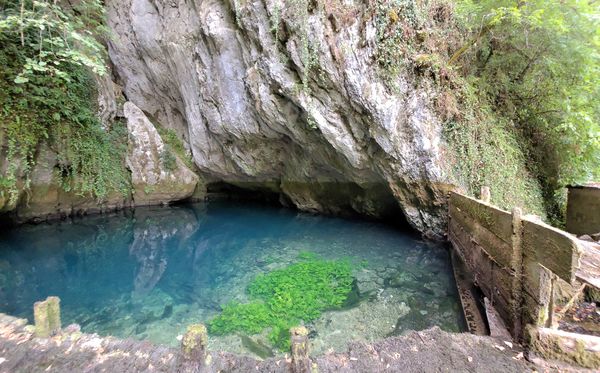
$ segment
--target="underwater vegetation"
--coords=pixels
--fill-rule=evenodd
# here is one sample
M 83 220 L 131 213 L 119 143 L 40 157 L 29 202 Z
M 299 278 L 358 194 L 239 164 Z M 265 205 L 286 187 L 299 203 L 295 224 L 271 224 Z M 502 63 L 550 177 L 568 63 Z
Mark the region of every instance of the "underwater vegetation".
M 251 298 L 250 303 L 229 303 L 223 307 L 221 314 L 208 322 L 209 332 L 215 335 L 222 335 L 237 332 L 256 334 L 270 327 L 269 340 L 274 346 L 282 350 L 290 349 L 290 340 L 289 329 L 303 322 L 309 322 L 318 318 L 324 311 L 343 307 L 352 291 L 353 287 L 352 266 L 348 260 L 324 260 L 309 252 L 303 252 L 298 255 L 299 262 L 265 274 L 258 275 L 248 286 L 247 291 Z

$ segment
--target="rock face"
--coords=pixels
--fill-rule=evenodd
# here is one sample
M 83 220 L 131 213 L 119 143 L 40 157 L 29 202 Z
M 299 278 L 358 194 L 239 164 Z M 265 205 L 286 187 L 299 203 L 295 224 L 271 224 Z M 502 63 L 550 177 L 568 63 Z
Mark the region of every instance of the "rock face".
M 127 120 L 129 150 L 127 157 L 127 166 L 131 172 L 133 192 L 133 198 L 136 206 L 161 204 L 184 199 L 192 196 L 198 182 L 198 176 L 189 169 L 177 155 L 167 149 L 155 127 L 141 110 L 130 101 L 124 104 L 124 114 Z
M 203 184 L 197 188 L 199 177 L 185 165 L 179 156 L 169 151 L 155 128 L 141 110 L 131 103 L 125 103 L 124 108 L 128 130 L 128 146 L 127 165 L 131 173 L 132 195 L 124 195 L 118 191 L 112 192 L 101 201 L 88 194 L 81 195 L 73 191 L 65 191 L 56 175 L 56 168 L 59 164 L 59 157 L 55 150 L 43 143 L 39 146 L 27 189 L 25 185 L 25 176 L 17 177 L 18 195 L 15 201 L 10 201 L 7 196 L 0 195 L 0 213 L 9 213 L 12 220 L 17 222 L 38 221 L 69 216 L 78 214 L 107 212 L 128 207 L 163 204 L 181 200 L 192 196 L 201 199 L 204 193 Z M 99 100 L 107 103 L 99 113 L 106 127 L 113 121 L 116 111 L 116 102 L 102 87 L 112 87 L 112 81 L 103 79 L 104 83 L 100 85 Z M 7 167 L 1 164 L 5 158 L 0 158 L 0 171 Z
M 264 189 L 279 193 L 300 209 L 333 212 L 353 211 L 374 216 L 394 214 L 401 220 L 403 214 L 412 226 L 429 236 L 440 236 L 445 221 L 443 203 L 447 187 L 442 156 L 441 125 L 433 110 L 435 91 L 430 81 L 406 73 L 398 77 L 397 89 L 390 91 L 378 74 L 373 57 L 376 39 L 376 26 L 364 1 L 329 1 L 321 8 L 308 1 L 263 0 L 259 1 L 139 0 L 107 0 L 108 20 L 115 37 L 109 44 L 109 53 L 128 99 L 163 125 L 176 131 L 190 149 L 195 163 L 208 181 L 217 181 L 257 190 Z
M 114 192 L 107 196 L 104 201 L 99 202 L 88 195 L 84 196 L 71 192 L 65 192 L 55 174 L 55 167 L 59 164 L 57 154 L 43 143 L 38 151 L 36 162 L 31 174 L 30 190 L 23 192 L 15 211 L 17 221 L 42 220 L 67 216 L 82 213 L 95 213 L 104 212 L 131 206 L 132 202 L 130 196 L 124 196 L 118 192 Z

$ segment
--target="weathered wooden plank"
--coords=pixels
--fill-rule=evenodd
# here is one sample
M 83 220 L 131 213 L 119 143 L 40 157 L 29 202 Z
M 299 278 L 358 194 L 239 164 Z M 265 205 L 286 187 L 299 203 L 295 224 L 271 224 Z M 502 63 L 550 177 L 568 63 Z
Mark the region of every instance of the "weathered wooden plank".
M 545 326 L 546 322 L 548 319 L 548 309 L 547 304 L 541 304 L 528 293 L 524 292 L 522 295 L 522 325 L 527 325 L 529 324 L 537 326 Z
M 580 265 L 576 272 L 576 277 L 580 280 L 597 288 L 600 289 L 600 249 L 598 249 L 599 245 L 590 242 L 580 241 L 581 247 L 583 250 L 580 260 Z
M 470 237 L 465 230 L 460 224 L 457 220 L 450 217 L 448 223 L 449 231 L 448 236 L 451 243 L 455 243 L 458 245 L 457 248 L 461 253 L 465 257 L 470 247 Z
M 550 297 L 552 272 L 542 266 L 536 262 L 525 256 L 523 266 L 523 274 L 524 278 L 523 285 L 523 290 L 535 299 L 540 303 L 547 303 Z
M 483 247 L 493 260 L 503 266 L 508 266 L 511 264 L 512 248 L 510 244 L 506 242 L 484 226 L 481 222 L 475 219 L 469 214 L 461 210 L 457 206 L 449 205 L 450 218 L 459 223 L 469 234 L 476 243 Z
M 523 269 L 522 231 L 522 210 L 516 206 L 512 211 L 512 244 L 511 267 L 511 272 L 512 276 L 511 287 L 512 296 L 511 315 L 512 323 L 511 328 L 511 332 L 517 341 L 522 340 L 523 331 L 522 314 L 521 310 L 523 286 L 523 277 L 522 273 Z
M 502 318 L 486 296 L 484 299 L 486 314 L 490 331 L 490 336 L 503 339 L 509 342 L 512 338 Z
M 489 295 L 490 300 L 498 312 L 507 323 L 513 319 L 512 314 L 512 294 L 511 283 L 512 277 L 508 271 L 496 265 L 492 265 L 492 294 Z
M 477 335 L 488 335 L 488 330 L 483 315 L 480 311 L 477 302 L 473 286 L 472 280 L 459 253 L 454 249 L 451 254 L 453 269 L 459 295 L 466 323 L 470 333 Z
M 512 299 L 511 296 L 511 276 L 508 270 L 500 267 L 493 263 L 481 248 L 473 243 L 469 250 L 461 250 L 467 251 L 470 258 L 470 264 L 468 268 L 471 272 L 475 283 L 492 303 L 500 316 L 506 322 L 511 322 Z
M 507 244 L 510 245 L 511 243 L 512 218 L 510 213 L 492 206 L 483 203 L 473 198 L 467 197 L 451 191 L 449 202 L 449 205 L 457 208 L 461 211 L 468 215 L 473 219 L 479 222 L 484 227 L 496 235 Z
M 509 269 L 494 262 L 484 248 L 471 239 L 468 231 L 455 219 L 450 219 L 449 226 L 449 236 L 450 240 L 462 259 L 465 265 L 472 274 L 473 281 L 481 290 L 493 303 L 497 308 L 503 318 L 508 321 L 511 320 L 511 309 L 512 297 L 511 288 L 512 280 Z
M 528 257 L 532 260 L 538 262 L 564 280 L 573 285 L 576 277 L 575 274 L 579 264 L 580 253 L 581 249 L 576 239 L 565 232 L 539 221 L 523 218 L 523 235 L 522 244 L 524 256 Z
M 492 276 L 491 272 L 492 266 L 492 262 L 482 249 L 477 244 L 470 240 L 470 237 L 466 231 L 460 227 L 458 223 L 451 221 L 451 242 L 459 254 L 464 264 L 472 275 L 472 281 L 486 294 L 490 294 L 491 290 Z
M 566 362 L 592 369 L 600 369 L 600 337 L 580 334 L 546 328 L 541 328 L 529 327 L 528 331 L 530 343 L 530 347 L 538 354 L 548 359 L 559 359 Z

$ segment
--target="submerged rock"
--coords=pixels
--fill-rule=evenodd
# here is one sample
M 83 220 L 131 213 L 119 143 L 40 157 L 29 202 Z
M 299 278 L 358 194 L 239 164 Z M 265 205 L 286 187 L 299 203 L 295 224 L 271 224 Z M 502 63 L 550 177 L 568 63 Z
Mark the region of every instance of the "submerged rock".
M 245 335 L 239 335 L 242 342 L 243 347 L 257 356 L 264 359 L 275 356 L 272 349 L 269 346 L 262 342 L 254 339 Z
M 166 305 L 160 319 L 165 319 L 170 317 L 173 313 L 173 305 L 171 304 L 167 305 Z

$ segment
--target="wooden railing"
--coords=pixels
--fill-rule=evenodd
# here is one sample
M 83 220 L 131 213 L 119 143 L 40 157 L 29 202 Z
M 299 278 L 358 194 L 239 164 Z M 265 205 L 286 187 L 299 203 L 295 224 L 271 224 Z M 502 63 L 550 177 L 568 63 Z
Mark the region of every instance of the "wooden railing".
M 537 336 L 546 335 L 549 330 L 556 330 L 558 314 L 554 294 L 557 287 L 581 288 L 582 282 L 598 288 L 600 284 L 600 252 L 581 244 L 575 236 L 546 224 L 534 216 L 523 216 L 521 209 L 515 207 L 510 213 L 489 204 L 489 189 L 483 188 L 480 200 L 451 191 L 448 203 L 449 214 L 448 237 L 456 254 L 470 273 L 476 286 L 480 289 L 502 319 L 515 340 L 531 339 L 531 327 Z M 590 353 L 600 353 L 593 347 Z M 592 345 L 596 345 L 598 341 L 593 341 Z M 543 328 L 544 333 L 537 333 Z

